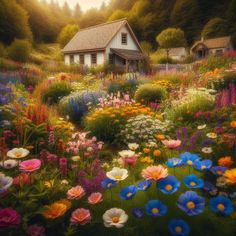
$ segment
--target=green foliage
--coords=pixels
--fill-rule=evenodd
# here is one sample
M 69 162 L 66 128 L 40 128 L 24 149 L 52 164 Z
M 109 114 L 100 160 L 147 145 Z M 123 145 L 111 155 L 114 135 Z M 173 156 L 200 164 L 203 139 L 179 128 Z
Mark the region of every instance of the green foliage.
M 156 40 L 161 48 L 163 48 L 167 49 L 177 47 L 181 47 L 186 45 L 186 41 L 185 38 L 184 33 L 181 29 L 173 28 L 168 28 L 160 33 L 156 38 Z
M 225 20 L 221 18 L 217 17 L 218 18 L 214 18 L 207 22 L 207 23 L 204 27 L 202 31 L 202 37 L 206 38 L 214 38 L 223 36 L 227 36 L 229 33 L 228 28 L 229 30 L 229 27 L 226 20 Z
M 24 62 L 28 60 L 31 50 L 31 46 L 30 42 L 26 40 L 16 39 L 15 39 L 13 43 L 12 43 L 8 49 L 8 55 L 12 60 Z
M 109 17 L 108 21 L 112 21 L 124 18 L 126 17 L 127 13 L 121 10 L 118 10 L 114 11 L 112 15 Z
M 55 104 L 58 103 L 61 98 L 70 94 L 73 90 L 72 85 L 69 83 L 65 81 L 55 81 L 57 82 L 53 82 L 53 84 L 49 86 L 47 90 L 42 94 L 42 101 L 45 103 L 51 104 Z
M 152 51 L 152 44 L 146 41 L 141 41 L 143 42 L 140 42 L 141 47 L 146 54 L 149 55 Z
M 79 30 L 79 26 L 75 24 L 68 24 L 70 25 L 66 25 L 61 31 L 58 37 L 58 41 L 60 44 L 62 48 L 71 40 L 78 31 Z
M 28 18 L 27 13 L 20 5 L 15 2 L 15 0 L 1 0 L 0 7 L 0 41 L 5 42 L 3 43 L 9 44 L 16 38 L 17 38 L 21 39 L 26 38 L 30 40 L 32 39 L 32 36 L 30 28 L 28 24 Z
M 152 84 L 143 84 L 145 85 L 140 85 L 136 92 L 135 93 L 135 100 L 138 102 L 142 102 L 146 103 L 153 102 L 160 102 L 167 98 L 167 93 L 166 89 L 160 86 Z

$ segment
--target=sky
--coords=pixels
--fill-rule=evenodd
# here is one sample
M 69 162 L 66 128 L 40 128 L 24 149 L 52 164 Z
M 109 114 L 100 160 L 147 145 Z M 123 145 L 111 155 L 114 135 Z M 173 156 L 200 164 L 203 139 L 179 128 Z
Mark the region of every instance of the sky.
M 85 11 L 89 9 L 94 7 L 99 8 L 101 6 L 102 2 L 108 3 L 107 2 L 110 0 L 66 0 L 69 5 L 72 8 L 77 4 L 75 3 L 79 3 L 81 7 L 82 10 Z M 65 0 L 57 0 L 60 5 L 63 5 L 65 1 Z M 49 1 L 50 3 L 50 0 L 46 0 Z

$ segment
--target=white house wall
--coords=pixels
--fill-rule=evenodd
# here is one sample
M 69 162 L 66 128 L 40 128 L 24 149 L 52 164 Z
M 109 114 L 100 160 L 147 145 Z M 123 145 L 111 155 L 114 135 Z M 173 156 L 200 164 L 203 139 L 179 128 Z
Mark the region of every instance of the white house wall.
M 110 49 L 112 48 L 121 49 L 135 50 L 139 50 L 139 49 L 136 43 L 132 37 L 127 27 L 128 26 L 123 26 L 112 40 L 109 44 L 106 49 L 106 58 L 109 58 Z M 121 34 L 123 33 L 127 33 L 127 45 L 125 45 L 121 43 Z

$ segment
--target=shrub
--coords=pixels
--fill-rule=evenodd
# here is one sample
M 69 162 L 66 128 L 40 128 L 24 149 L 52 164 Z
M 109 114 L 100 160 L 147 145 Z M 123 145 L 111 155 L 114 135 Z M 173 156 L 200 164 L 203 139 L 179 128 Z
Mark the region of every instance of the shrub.
M 168 121 L 163 122 L 149 115 L 144 115 L 142 114 L 135 117 L 130 118 L 127 122 L 126 124 L 118 135 L 117 139 L 118 138 L 119 142 L 128 144 L 129 143 L 133 143 L 133 142 L 141 144 L 141 143 L 156 142 L 156 140 L 154 136 L 159 132 L 160 133 L 166 132 L 170 127 L 170 122 Z
M 42 101 L 45 103 L 52 104 L 50 105 L 57 103 L 61 98 L 69 95 L 73 90 L 72 86 L 70 83 L 63 81 L 56 81 L 55 83 L 54 81 L 42 95 Z
M 104 109 L 100 109 L 92 110 L 86 118 L 84 124 L 85 124 L 85 128 L 89 131 L 100 140 L 105 141 L 112 143 L 115 141 L 117 135 L 120 131 L 122 127 L 126 122 L 131 117 L 139 115 L 139 114 L 154 115 L 150 108 L 143 106 L 140 104 L 131 104 L 133 105 L 129 105 L 121 107 L 105 107 Z
M 185 120 L 192 116 L 193 115 L 198 112 L 208 111 L 208 110 L 214 107 L 215 97 L 216 96 L 211 94 L 212 90 L 208 90 L 204 88 L 205 89 L 191 89 L 187 90 L 186 94 L 181 98 L 172 102 L 170 109 L 167 109 L 167 115 L 169 119 L 174 120 L 179 120 L 183 119 Z
M 103 96 L 103 94 L 99 92 L 87 91 L 83 90 L 83 91 L 72 93 L 72 94 L 61 99 L 59 103 L 59 109 L 61 114 L 65 116 L 69 115 L 70 120 L 74 122 L 79 123 L 84 115 L 88 112 L 89 108 L 89 107 L 94 106 L 99 103 L 99 98 Z
M 139 86 L 138 90 L 135 93 L 135 100 L 138 102 L 143 102 L 147 103 L 152 102 L 158 102 L 158 103 L 167 98 L 167 93 L 166 89 L 160 86 L 153 84 L 146 84 Z
M 31 43 L 26 40 L 15 39 L 13 43 L 12 43 L 8 49 L 8 55 L 12 60 L 24 62 L 28 60 L 30 54 L 31 48 Z

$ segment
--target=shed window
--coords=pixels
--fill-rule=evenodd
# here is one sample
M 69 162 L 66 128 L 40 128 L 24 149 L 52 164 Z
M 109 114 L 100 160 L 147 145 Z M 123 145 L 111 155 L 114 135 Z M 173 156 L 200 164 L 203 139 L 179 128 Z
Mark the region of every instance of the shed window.
M 215 55 L 222 55 L 223 54 L 223 50 L 221 49 L 217 49 L 215 53 L 217 54 Z
M 70 55 L 70 64 L 73 64 L 74 62 L 74 55 Z
M 127 45 L 127 33 L 122 33 L 121 36 L 121 42 L 123 45 Z
M 84 54 L 80 54 L 79 56 L 79 60 L 81 65 L 84 65 Z
M 92 65 L 96 65 L 97 63 L 97 55 L 98 54 L 95 53 L 91 54 L 91 63 Z

